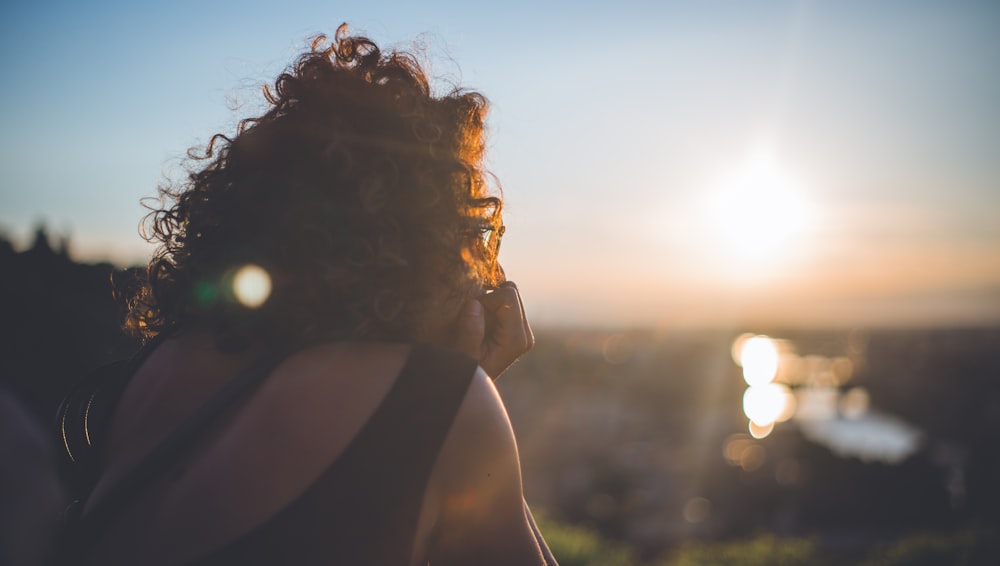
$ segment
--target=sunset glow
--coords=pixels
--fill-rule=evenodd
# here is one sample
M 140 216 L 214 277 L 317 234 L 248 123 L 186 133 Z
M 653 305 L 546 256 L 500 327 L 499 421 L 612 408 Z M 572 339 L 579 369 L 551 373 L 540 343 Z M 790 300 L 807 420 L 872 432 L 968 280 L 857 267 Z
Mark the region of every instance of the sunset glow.
M 520 285 L 534 325 L 668 328 L 880 327 L 995 324 L 1000 318 L 1000 197 L 995 156 L 1000 154 L 995 117 L 1000 81 L 998 3 L 736 2 L 721 10 L 707 3 L 627 2 L 579 9 L 571 3 L 477 4 L 460 10 L 440 3 L 317 4 L 278 13 L 261 1 L 216 3 L 196 19 L 167 1 L 136 3 L 134 17 L 145 26 L 121 25 L 119 4 L 99 0 L 47 10 L 44 3 L 13 3 L 5 16 L 4 53 L 16 54 L 35 44 L 30 57 L 9 56 L 3 64 L 6 76 L 22 77 L 25 87 L 5 90 L 0 132 L 0 233 L 18 251 L 30 247 L 36 223 L 44 223 L 56 240 L 67 238 L 71 257 L 89 262 L 111 261 L 120 266 L 145 264 L 156 249 L 137 235 L 142 199 L 156 194 L 159 186 L 179 188 L 186 180 L 185 149 L 202 147 L 216 132 L 231 137 L 239 120 L 258 115 L 267 106 L 260 92 L 318 34 L 344 21 L 384 46 L 418 43 L 432 70 L 431 88 L 443 94 L 455 86 L 480 91 L 491 101 L 485 166 L 503 188 L 506 233 L 500 258 L 509 277 Z M 595 29 L 628 30 L 623 58 L 594 38 Z M 538 42 L 509 41 L 512 28 L 525 37 L 550 38 L 543 49 L 550 66 L 516 65 L 539 57 Z M 73 69 L 65 69 L 66 45 L 74 45 Z M 64 96 L 65 84 L 74 84 L 79 96 Z M 594 69 L 614 71 L 595 82 Z
M 803 232 L 812 215 L 801 189 L 765 155 L 753 159 L 742 172 L 725 182 L 719 190 L 711 196 L 710 211 L 716 230 L 735 260 L 757 260 L 771 258 L 785 250 L 790 241 Z
M 564 564 L 627 566 L 903 566 L 1000 564 L 1000 58 L 1000 0 L 499 2 L 95 1 L 5 3 L 0 20 L 0 66 L 9 84 L 0 94 L 0 304 L 6 336 L 0 347 L 0 474 L 15 473 L 0 492 L 1 557 L 57 558 L 77 552 L 114 563 L 256 556 L 266 563 Z M 108 537 L 69 539 L 51 527 L 98 505 L 70 505 L 122 477 L 149 481 L 106 526 Z

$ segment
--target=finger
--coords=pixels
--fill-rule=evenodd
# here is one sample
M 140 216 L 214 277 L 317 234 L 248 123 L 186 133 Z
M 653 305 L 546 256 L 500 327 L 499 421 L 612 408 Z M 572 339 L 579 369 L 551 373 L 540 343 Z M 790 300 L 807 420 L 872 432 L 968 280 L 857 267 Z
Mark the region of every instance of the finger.
M 483 346 L 483 357 L 480 361 L 481 365 L 492 378 L 497 378 L 515 361 L 532 347 L 531 335 L 526 333 L 522 311 L 516 288 L 508 285 L 499 288 L 480 298 L 488 316 L 487 333 Z
M 500 347 L 506 349 L 512 348 L 517 349 L 523 348 L 527 340 L 524 328 L 520 305 L 515 287 L 504 286 L 480 298 L 492 323 L 489 327 L 489 334 L 486 338 Z
M 509 280 L 500 285 L 513 288 L 516 295 L 524 333 L 526 337 L 528 349 L 531 349 L 535 343 L 533 333 L 527 319 L 526 313 L 520 293 L 519 289 L 514 281 L 509 281 Z
M 464 304 L 457 319 L 453 339 L 454 348 L 468 355 L 478 361 L 482 355 L 482 345 L 485 338 L 485 318 L 483 304 L 474 298 Z

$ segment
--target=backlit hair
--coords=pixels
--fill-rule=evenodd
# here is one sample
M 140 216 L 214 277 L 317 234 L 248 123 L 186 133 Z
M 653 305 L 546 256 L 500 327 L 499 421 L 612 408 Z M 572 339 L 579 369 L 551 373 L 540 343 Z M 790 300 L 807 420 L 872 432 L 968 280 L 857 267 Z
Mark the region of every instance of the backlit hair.
M 341 339 L 411 340 L 442 286 L 452 298 L 462 299 L 477 286 L 493 287 L 504 279 L 495 257 L 502 232 L 501 200 L 490 192 L 488 173 L 483 168 L 486 99 L 478 93 L 455 89 L 440 97 L 432 94 L 427 77 L 413 55 L 400 51 L 383 52 L 368 38 L 348 35 L 344 24 L 330 41 L 323 35 L 263 92 L 270 106 L 263 116 L 242 120 L 234 137 L 216 134 L 202 153 L 188 152 L 195 166 L 182 185 L 159 188 L 164 205 L 152 208 L 144 227 L 147 238 L 160 244 L 147 268 L 145 281 L 132 297 L 126 327 L 143 336 L 195 326 L 213 329 L 230 344 Z M 259 308 L 244 307 L 231 290 L 235 271 L 249 263 L 262 267 L 272 279 L 272 292 Z

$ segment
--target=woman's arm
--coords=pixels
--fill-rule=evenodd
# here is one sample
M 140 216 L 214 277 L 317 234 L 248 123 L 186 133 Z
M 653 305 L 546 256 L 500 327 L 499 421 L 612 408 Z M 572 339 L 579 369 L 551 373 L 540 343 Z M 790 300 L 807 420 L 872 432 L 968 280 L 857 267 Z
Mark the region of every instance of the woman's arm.
M 479 369 L 461 406 L 440 453 L 431 478 L 430 494 L 436 498 L 437 515 L 428 550 L 432 566 L 473 564 L 484 565 L 546 565 L 555 563 L 536 529 L 524 502 L 516 443 L 505 409 L 489 377 Z
M 428 493 L 437 496 L 438 515 L 430 548 L 431 563 L 435 566 L 451 564 L 536 564 L 544 566 L 557 566 L 523 498 L 519 460 L 515 438 L 504 406 L 492 382 L 518 358 L 534 346 L 534 337 L 526 317 L 518 288 L 513 282 L 506 282 L 495 290 L 466 303 L 455 326 L 451 346 L 478 360 L 481 366 L 460 409 L 433 471 Z

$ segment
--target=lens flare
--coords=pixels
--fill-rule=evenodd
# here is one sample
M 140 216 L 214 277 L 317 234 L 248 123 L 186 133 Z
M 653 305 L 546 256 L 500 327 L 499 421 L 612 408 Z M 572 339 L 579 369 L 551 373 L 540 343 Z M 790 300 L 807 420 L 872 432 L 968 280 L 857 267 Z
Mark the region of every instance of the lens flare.
M 218 290 L 217 286 L 210 282 L 206 281 L 201 281 L 195 286 L 194 291 L 195 300 L 202 306 L 208 306 L 212 304 L 217 300 L 218 294 Z
M 249 308 L 257 308 L 264 304 L 270 296 L 272 288 L 271 278 L 265 269 L 253 264 L 249 264 L 239 269 L 233 279 L 233 293 L 238 302 Z

